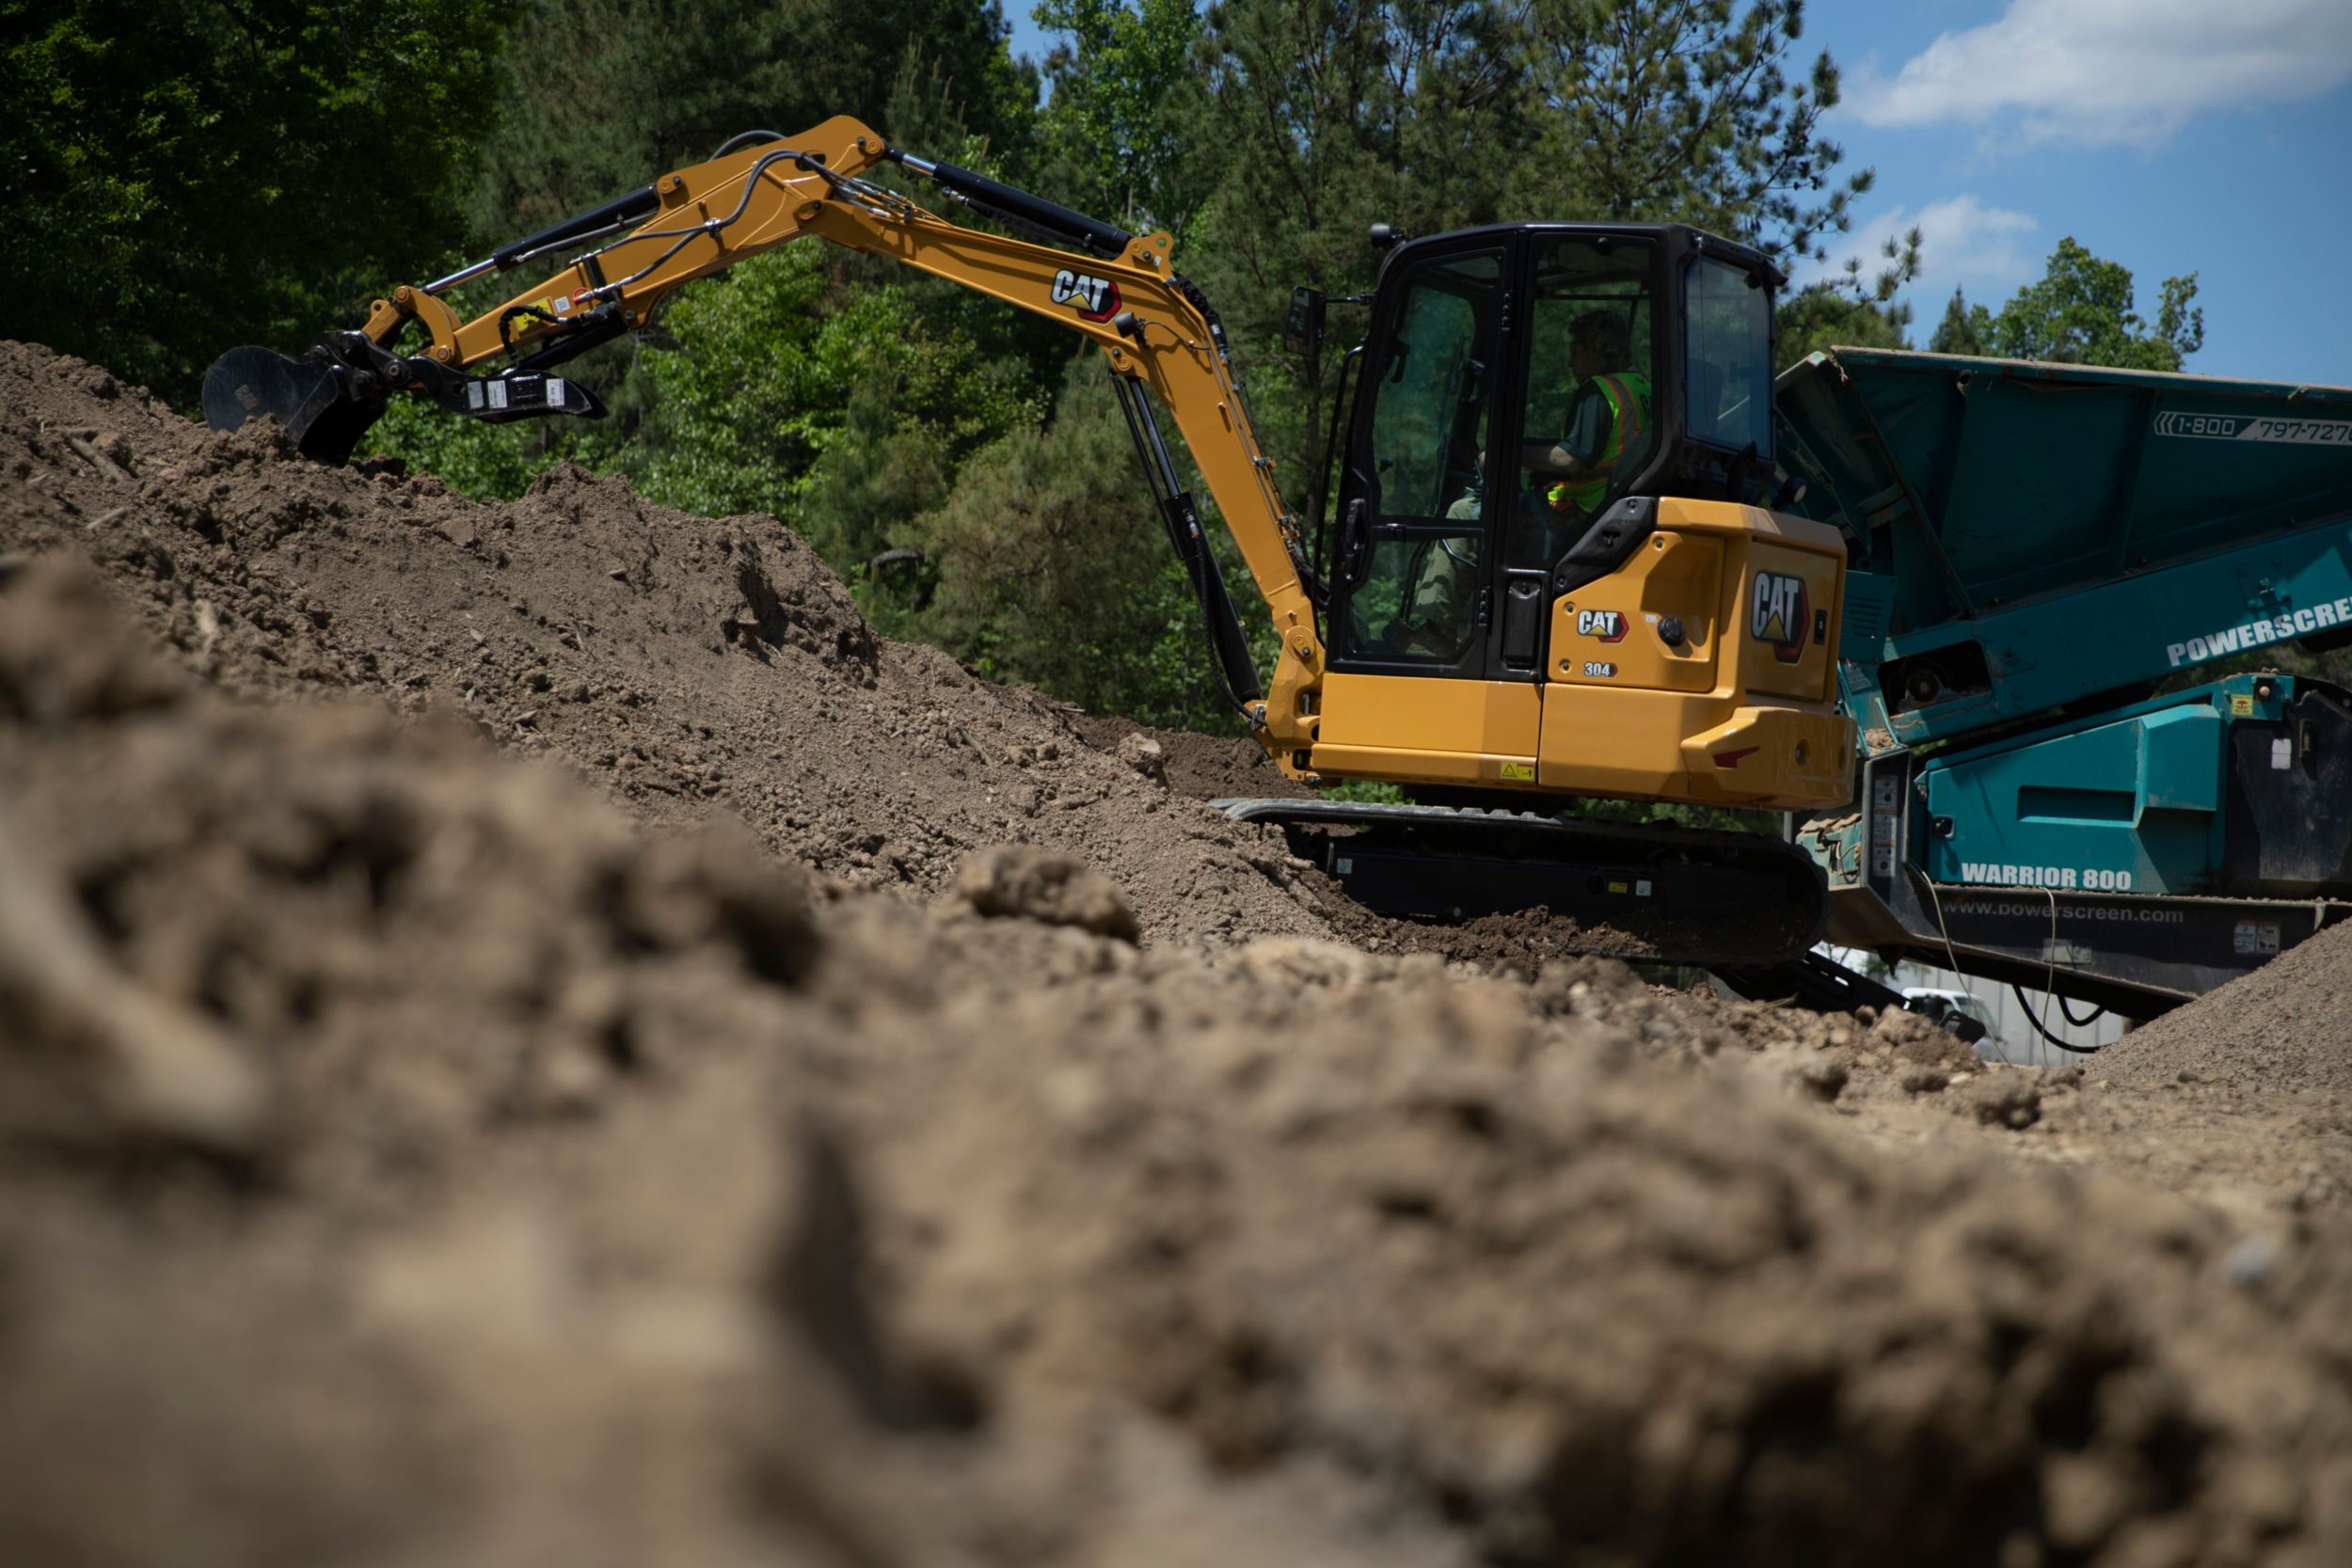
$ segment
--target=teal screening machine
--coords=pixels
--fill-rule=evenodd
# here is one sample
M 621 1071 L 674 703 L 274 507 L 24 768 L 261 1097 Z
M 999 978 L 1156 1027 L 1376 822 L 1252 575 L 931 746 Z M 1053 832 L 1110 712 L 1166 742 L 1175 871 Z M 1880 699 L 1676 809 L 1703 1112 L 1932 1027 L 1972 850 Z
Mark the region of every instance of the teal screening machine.
M 2205 992 L 2352 914 L 2352 693 L 2310 674 L 2322 652 L 2352 645 L 2352 389 L 1842 348 L 1792 366 L 1777 385 L 1784 510 L 1839 526 L 1851 549 L 1840 673 L 1862 739 L 1857 795 L 1847 814 L 1800 830 L 1830 881 L 1829 942 L 2026 986 L 2144 1020 Z

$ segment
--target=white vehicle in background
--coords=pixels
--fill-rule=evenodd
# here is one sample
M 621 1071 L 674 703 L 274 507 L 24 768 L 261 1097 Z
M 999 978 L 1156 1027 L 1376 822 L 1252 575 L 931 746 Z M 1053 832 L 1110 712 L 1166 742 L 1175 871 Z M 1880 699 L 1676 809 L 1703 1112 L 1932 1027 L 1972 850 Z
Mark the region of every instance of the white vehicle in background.
M 1902 991 L 1909 1007 L 1936 1022 L 1948 1031 L 1979 1046 L 1982 1054 L 1982 1042 L 1988 1038 L 1998 1044 L 2000 1037 L 1995 1018 L 1983 1001 L 1963 990 L 1931 987 L 1908 987 Z M 1978 1027 L 1972 1030 L 1965 1025 L 1972 1023 Z

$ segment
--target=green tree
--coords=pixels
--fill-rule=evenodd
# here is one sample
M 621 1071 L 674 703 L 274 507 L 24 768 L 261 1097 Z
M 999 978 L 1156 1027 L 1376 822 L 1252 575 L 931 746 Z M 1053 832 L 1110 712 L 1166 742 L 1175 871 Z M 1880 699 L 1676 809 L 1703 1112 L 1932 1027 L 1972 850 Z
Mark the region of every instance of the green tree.
M 1793 75 L 1790 57 L 1802 36 L 1802 0 L 1540 0 L 1529 8 L 1525 89 L 1534 103 L 1526 119 L 1536 129 L 1526 155 L 1514 160 L 1513 195 L 1531 209 L 1565 200 L 1568 214 L 1597 220 L 1682 220 L 1753 242 L 1780 258 L 1820 257 L 1826 234 L 1848 228 L 1851 199 L 1871 188 L 1871 170 L 1836 177 L 1844 150 L 1820 135 L 1820 119 L 1840 101 L 1839 71 L 1826 50 Z
M 1968 305 L 1961 289 L 1956 288 L 1928 345 L 1931 353 L 1980 356 L 1987 355 L 1986 339 L 1990 329 L 1990 316 L 1983 307 Z
M 225 8 L 188 0 L 0 0 L 0 198 L 13 216 L 0 233 L 0 336 L 33 339 L 95 359 L 185 405 L 213 357 L 244 341 L 297 351 L 323 330 L 351 324 L 371 294 L 400 277 L 422 275 L 450 240 L 449 190 L 488 124 L 493 64 L 508 7 L 490 0 L 383 0 L 369 6 L 260 0 Z
M 1191 55 L 1204 25 L 1193 0 L 1043 0 L 1032 13 L 1040 27 L 1066 37 L 1049 55 L 1043 69 L 1051 96 L 1041 117 L 1041 166 L 1051 174 L 1057 198 L 1081 211 L 1118 221 L 1139 232 L 1165 227 L 1180 240 L 1217 170 L 1216 161 L 1201 157 L 1190 107 L 1193 75 Z
M 994 678 L 1026 681 L 1082 706 L 1169 727 L 1230 727 L 1233 712 L 1217 689 L 1190 581 L 1164 537 L 1100 357 L 1090 353 L 1072 363 L 1050 421 L 1009 433 L 965 464 L 946 501 L 918 523 L 915 537 L 936 577 L 937 590 L 919 629 Z M 1259 668 L 1271 668 L 1271 638 L 1227 534 L 1212 534 L 1248 626 L 1260 637 Z
M 2060 240 L 2042 278 L 2022 289 L 1986 325 L 1982 338 L 1986 353 L 2001 357 L 2174 372 L 2203 343 L 2202 311 L 2193 304 L 2197 291 L 2196 275 L 2167 278 L 2161 285 L 2156 321 L 2152 326 L 2136 312 L 2132 274 L 2126 267 L 2096 257 L 2071 237 Z

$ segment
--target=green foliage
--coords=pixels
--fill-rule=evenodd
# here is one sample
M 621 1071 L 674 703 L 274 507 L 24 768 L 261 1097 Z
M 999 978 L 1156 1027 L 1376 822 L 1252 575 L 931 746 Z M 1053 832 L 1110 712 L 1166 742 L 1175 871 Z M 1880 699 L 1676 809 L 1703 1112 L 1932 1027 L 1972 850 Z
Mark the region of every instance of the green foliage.
M 2170 372 L 2180 370 L 2186 357 L 2202 346 L 2202 311 L 2194 306 L 2196 275 L 2168 278 L 2161 284 L 2157 318 L 2152 328 L 2136 311 L 2132 273 L 2121 264 L 2100 260 L 2071 237 L 2060 240 L 2042 278 L 2022 289 L 1996 316 L 1977 308 L 1966 314 L 1967 325 L 1992 356 Z
M 1928 344 L 1930 352 L 1983 357 L 1988 352 L 1983 339 L 1987 314 L 1981 308 L 1968 307 L 1962 290 L 1956 289 Z
M 1216 168 L 1195 140 L 1190 54 L 1203 28 L 1191 0 L 1044 0 L 1032 12 L 1041 28 L 1067 36 L 1044 65 L 1051 94 L 1040 129 L 1059 200 L 1079 210 L 1119 221 L 1138 233 L 1164 227 L 1181 239 Z
M 1073 362 L 1050 423 L 1009 434 L 966 463 L 944 504 L 920 522 L 919 537 L 936 573 L 937 594 L 921 626 L 930 635 L 993 677 L 1027 681 L 1080 705 L 1168 727 L 1203 727 L 1231 720 L 1232 709 L 1217 691 L 1192 589 L 1159 527 L 1103 365 L 1091 354 Z M 1238 562 L 1227 560 L 1229 581 L 1238 574 Z
M 1034 396 L 1017 367 L 985 359 L 969 335 L 933 331 L 905 286 L 842 288 L 834 269 L 840 259 L 803 245 L 755 260 L 678 294 L 667 321 L 680 350 L 646 358 L 656 389 L 656 435 L 638 475 L 643 492 L 664 503 L 715 515 L 755 510 L 774 512 L 801 531 L 830 562 L 854 578 L 870 557 L 898 543 L 897 525 L 946 498 L 956 467 L 977 448 L 1036 417 Z
M 1025 143 L 1034 115 L 1036 77 L 1010 58 L 1001 9 L 969 0 L 789 0 L 779 6 L 735 0 L 547 0 L 525 12 L 501 71 L 498 129 L 483 147 L 483 173 L 472 205 L 477 240 L 500 244 L 647 182 L 661 173 L 707 157 L 730 135 L 754 128 L 791 135 L 836 115 L 856 115 L 892 136 L 909 132 L 882 122 L 899 89 L 906 62 L 917 53 L 938 71 L 964 125 L 1001 143 Z
M 519 496 L 534 476 L 568 451 L 566 448 L 543 438 L 551 428 L 546 423 L 495 426 L 453 417 L 421 399 L 394 398 L 366 439 L 370 455 L 395 457 L 405 463 L 410 472 L 437 476 L 461 493 L 481 499 L 512 499 Z
M 242 341 L 297 350 L 325 328 L 347 325 L 389 277 L 421 272 L 450 238 L 444 191 L 478 143 L 507 6 L 485 0 L 383 0 L 368 6 L 265 0 L 227 8 L 183 0 L 3 0 L 0 15 L 0 198 L 12 219 L 0 232 L 0 336 L 33 339 L 97 360 L 185 405 L 212 358 Z

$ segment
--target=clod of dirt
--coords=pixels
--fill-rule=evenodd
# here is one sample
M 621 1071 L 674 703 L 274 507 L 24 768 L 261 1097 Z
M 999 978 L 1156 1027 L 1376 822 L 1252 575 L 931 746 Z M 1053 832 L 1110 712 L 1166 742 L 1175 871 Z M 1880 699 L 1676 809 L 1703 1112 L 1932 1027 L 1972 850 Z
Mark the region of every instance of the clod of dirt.
M 1125 736 L 1118 744 L 1118 756 L 1140 775 L 1163 785 L 1168 784 L 1167 752 L 1158 742 L 1139 733 Z
M 1949 1084 L 1949 1075 L 1940 1068 L 1925 1066 L 1914 1066 L 1904 1069 L 1899 1080 L 1899 1085 L 1906 1093 L 1916 1096 L 1942 1092 Z
M 2041 1119 L 2042 1093 L 2031 1074 L 2022 1069 L 1994 1069 L 1967 1088 L 1961 1100 L 1980 1124 L 2023 1132 Z
M 113 962 L 83 900 L 0 804 L 0 1010 L 22 1038 L 46 1038 L 52 1050 L 0 1060 L 0 1130 L 94 1147 L 154 1137 L 239 1157 L 257 1155 L 269 1132 L 272 1108 L 262 1076 L 207 1017 L 140 990 Z M 121 635 L 93 578 L 48 562 L 0 578 L 0 716 L 47 732 L 170 706 L 185 696 L 186 687 L 145 649 Z
M 1851 1073 L 1845 1063 L 1833 1056 L 1823 1055 L 1803 1061 L 1791 1070 L 1790 1079 L 1800 1091 L 1823 1103 L 1834 1102 L 1848 1085 Z
M 996 846 L 966 856 L 950 895 L 981 916 L 1025 918 L 1054 926 L 1071 927 L 1132 942 L 1139 941 L 1139 928 L 1132 909 L 1118 886 L 1073 857 L 1024 846 Z
M 168 705 L 183 696 L 187 685 L 158 657 L 114 629 L 113 614 L 94 576 L 33 560 L 0 579 L 0 592 L 7 593 L 7 614 L 0 614 L 0 715 L 45 727 L 115 716 Z

